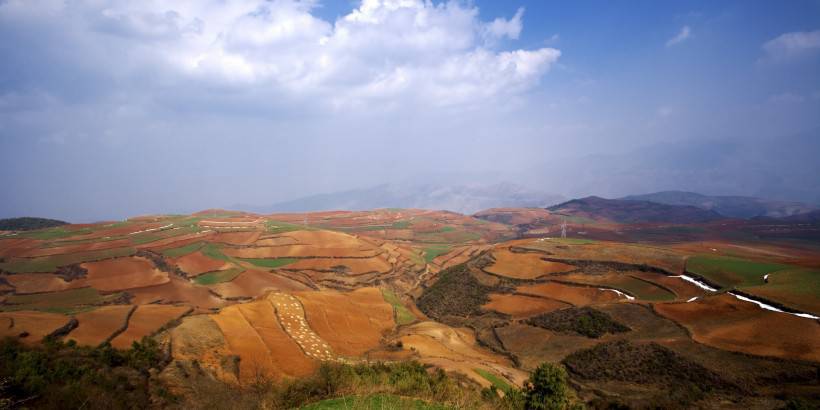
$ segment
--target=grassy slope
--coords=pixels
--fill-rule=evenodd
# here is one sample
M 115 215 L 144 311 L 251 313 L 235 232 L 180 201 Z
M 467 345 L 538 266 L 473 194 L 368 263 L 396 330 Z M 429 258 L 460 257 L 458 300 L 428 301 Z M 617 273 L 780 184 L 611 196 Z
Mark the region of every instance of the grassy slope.
M 413 313 L 408 310 L 402 303 L 400 299 L 389 289 L 382 289 L 382 294 L 385 301 L 392 305 L 394 309 L 397 324 L 401 325 L 408 324 L 413 322 L 417 319 Z
M 305 410 L 326 410 L 349 409 L 374 410 L 391 409 L 416 409 L 420 410 L 435 409 L 446 409 L 447 407 L 441 405 L 429 403 L 419 399 L 411 399 L 388 394 L 376 394 L 368 396 L 354 396 L 325 400 L 302 407 Z
M 726 288 L 736 287 L 757 286 L 764 285 L 763 276 L 774 272 L 791 268 L 789 265 L 774 263 L 758 262 L 739 258 L 719 256 L 696 256 L 688 259 L 686 266 L 687 271 L 694 273 L 703 277 Z

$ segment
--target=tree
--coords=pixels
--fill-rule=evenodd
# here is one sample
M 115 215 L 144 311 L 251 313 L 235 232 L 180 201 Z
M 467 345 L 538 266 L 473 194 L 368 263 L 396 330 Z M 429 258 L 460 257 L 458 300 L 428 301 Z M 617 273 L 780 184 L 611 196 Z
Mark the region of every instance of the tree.
M 569 407 L 569 400 L 567 396 L 567 376 L 565 370 L 561 367 L 548 363 L 542 363 L 531 375 L 524 387 L 525 401 L 525 409 L 562 410 Z

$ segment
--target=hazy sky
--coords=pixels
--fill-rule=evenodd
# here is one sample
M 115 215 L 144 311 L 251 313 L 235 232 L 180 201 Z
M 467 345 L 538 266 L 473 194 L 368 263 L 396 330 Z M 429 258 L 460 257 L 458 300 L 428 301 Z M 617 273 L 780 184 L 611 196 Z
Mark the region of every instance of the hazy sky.
M 820 1 L 522 1 L 427 2 L 412 0 L 318 1 L 208 0 L 72 1 L 0 0 L 0 216 L 39 215 L 80 221 L 159 212 L 181 212 L 240 203 L 267 204 L 299 196 L 393 182 L 463 184 L 508 181 L 569 196 L 593 194 L 615 196 L 666 189 L 694 190 L 709 194 L 742 194 L 820 202 Z

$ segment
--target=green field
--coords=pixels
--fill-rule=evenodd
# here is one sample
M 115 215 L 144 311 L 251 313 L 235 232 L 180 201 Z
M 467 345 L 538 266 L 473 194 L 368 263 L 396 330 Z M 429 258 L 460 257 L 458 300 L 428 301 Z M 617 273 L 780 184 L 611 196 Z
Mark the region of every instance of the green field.
M 194 278 L 194 282 L 201 285 L 210 285 L 219 283 L 232 281 L 234 279 L 241 273 L 245 270 L 238 268 L 232 268 L 226 270 L 210 272 L 202 274 Z
M 685 269 L 725 288 L 755 286 L 764 285 L 763 276 L 773 272 L 793 268 L 788 265 L 773 263 L 757 262 L 739 258 L 719 256 L 696 256 L 688 259 Z
M 57 292 L 26 295 L 14 295 L 8 296 L 4 305 L 0 305 L 0 310 L 5 311 L 34 310 L 54 313 L 73 314 L 94 309 L 98 305 L 102 304 L 107 301 L 120 297 L 120 293 L 105 295 L 101 295 L 96 289 L 88 287 Z
M 216 244 L 211 243 L 207 243 L 202 247 L 201 251 L 204 255 L 209 257 L 213 259 L 221 260 L 230 262 L 233 261 L 230 257 L 222 253 L 220 249 Z
M 195 243 L 189 244 L 181 247 L 169 249 L 162 251 L 162 254 L 167 257 L 180 257 L 195 252 L 205 245 L 201 242 L 197 242 Z
M 307 229 L 303 226 L 279 221 L 273 221 L 269 220 L 265 222 L 267 233 L 281 233 L 293 231 Z
M 413 313 L 405 307 L 399 298 L 395 294 L 395 293 L 388 289 L 382 289 L 382 292 L 384 300 L 393 306 L 397 324 L 402 325 L 413 323 L 417 319 Z
M 37 273 L 52 272 L 56 271 L 59 266 L 69 265 L 79 263 L 132 255 L 137 251 L 133 248 L 117 248 L 105 250 L 76 253 L 43 257 L 29 258 L 12 258 L 9 262 L 0 263 L 0 269 L 16 273 Z
M 437 257 L 450 251 L 450 245 L 439 245 L 437 246 L 431 246 L 424 249 L 424 258 L 427 263 L 431 263 L 433 259 Z
M 248 262 L 256 266 L 273 269 L 274 268 L 278 268 L 295 262 L 299 259 L 293 258 L 278 258 L 274 259 L 254 258 L 240 258 L 241 262 L 242 261 Z
M 492 383 L 498 390 L 506 393 L 512 390 L 513 388 L 507 381 L 485 370 L 477 368 L 473 370 L 482 377 Z
M 402 221 L 397 221 L 392 224 L 391 227 L 393 229 L 407 229 L 411 227 L 411 222 L 408 220 L 400 220 Z
M 21 233 L 17 236 L 20 237 L 41 240 L 50 240 L 59 239 L 91 233 L 92 229 L 86 228 L 75 230 L 69 230 L 62 226 L 57 227 Z
M 743 287 L 743 291 L 780 303 L 798 310 L 809 312 L 815 314 L 820 314 L 820 270 L 812 269 L 790 269 L 779 271 L 770 275 L 767 283 L 761 286 Z
M 447 407 L 441 405 L 429 403 L 419 399 L 406 398 L 388 394 L 377 394 L 368 396 L 354 396 L 325 400 L 305 406 L 300 408 L 304 410 L 337 410 L 346 409 L 369 410 L 398 409 L 433 410 L 446 409 Z

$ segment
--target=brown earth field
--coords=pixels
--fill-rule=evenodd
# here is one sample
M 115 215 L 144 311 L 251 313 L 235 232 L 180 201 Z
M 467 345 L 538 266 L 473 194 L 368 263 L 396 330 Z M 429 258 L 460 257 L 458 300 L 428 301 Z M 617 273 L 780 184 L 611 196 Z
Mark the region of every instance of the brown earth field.
M 560 273 L 570 271 L 575 269 L 575 267 L 563 263 L 546 261 L 542 259 L 543 255 L 536 253 L 519 253 L 513 252 L 507 247 L 498 247 L 492 251 L 492 255 L 495 260 L 493 264 L 485 268 L 487 272 L 503 276 L 519 279 L 534 279 L 555 273 Z
M 571 306 L 570 304 L 554 300 L 521 295 L 505 294 L 490 294 L 490 302 L 481 307 L 486 310 L 492 310 L 512 316 L 514 318 L 523 318 L 538 314 L 550 312 L 559 309 Z
M 75 316 L 79 323 L 77 327 L 70 332 L 65 338 L 66 341 L 72 340 L 80 345 L 93 346 L 97 346 L 104 342 L 109 340 L 117 332 L 126 328 L 128 316 L 135 307 L 130 305 L 113 305 L 111 306 L 103 306 L 88 312 L 79 313 Z
M 603 290 L 592 287 L 580 286 L 574 286 L 553 282 L 519 286 L 516 290 L 519 294 L 529 296 L 541 297 L 567 303 L 576 306 L 582 306 L 597 303 L 603 303 L 621 300 L 624 299 L 613 292 Z
M 478 346 L 475 336 L 471 330 L 464 328 L 454 328 L 435 322 L 422 322 L 403 329 L 399 337 L 404 349 L 410 349 L 417 353 L 421 362 L 437 366 L 449 371 L 455 371 L 466 375 L 484 387 L 489 387 L 490 383 L 473 370 L 477 368 L 484 369 L 501 376 L 516 385 L 521 385 L 527 377 L 526 373 L 515 368 L 508 359 Z
M 759 355 L 802 360 L 820 361 L 820 324 L 815 320 L 798 317 L 778 312 L 773 312 L 761 309 L 755 304 L 739 300 L 727 294 L 702 298 L 690 303 L 672 303 L 655 305 L 655 311 L 685 326 L 692 334 L 693 339 L 701 343 L 727 350 Z
M 184 256 L 175 259 L 172 261 L 190 277 L 197 276 L 203 273 L 227 269 L 233 266 L 231 263 L 221 260 L 211 258 L 205 255 L 201 252 L 196 251 Z
M 356 275 L 373 272 L 378 273 L 385 273 L 390 271 L 393 267 L 387 261 L 379 257 L 371 258 L 319 258 L 301 259 L 285 266 L 282 269 L 293 270 L 339 271 L 342 274 Z
M 376 256 L 381 252 L 375 248 L 363 246 L 352 246 L 337 248 L 309 245 L 294 245 L 293 246 L 261 247 L 224 248 L 223 253 L 230 256 L 240 258 L 281 258 L 294 257 L 301 258 L 320 257 L 331 258 L 335 257 L 362 258 L 368 258 Z
M 310 290 L 310 288 L 302 283 L 273 272 L 268 272 L 255 269 L 248 269 L 231 281 L 208 286 L 218 294 L 226 298 L 248 297 L 255 298 L 265 294 L 270 291 L 287 291 L 285 292 Z
M 84 280 L 86 284 L 102 291 L 115 291 L 159 285 L 169 282 L 168 274 L 155 268 L 150 260 L 139 257 L 123 257 L 94 262 L 84 263 L 80 265 L 89 272 Z
M 111 340 L 111 345 L 116 348 L 125 349 L 131 346 L 132 342 L 139 341 L 142 337 L 151 335 L 170 322 L 176 320 L 192 309 L 185 306 L 159 305 L 139 305 L 131 316 L 127 328 L 121 333 Z
M 43 338 L 58 329 L 68 324 L 70 317 L 60 314 L 31 311 L 18 311 L 16 312 L 0 312 L 0 337 L 19 337 L 24 343 L 33 344 L 40 342 Z
M 195 308 L 200 311 L 208 311 L 212 309 L 217 309 L 228 304 L 217 296 L 211 293 L 207 286 L 196 285 L 186 280 L 172 276 L 167 283 L 133 289 L 129 289 L 128 292 L 133 298 L 131 303 L 140 304 L 163 303 L 167 304 L 178 303 L 183 303 Z
M 277 318 L 272 304 L 266 300 L 259 301 L 226 307 L 218 314 L 211 316 L 221 330 L 227 343 L 228 349 L 234 354 L 240 357 L 239 368 L 239 380 L 252 381 L 260 374 L 271 375 L 279 378 L 287 376 L 305 376 L 315 369 L 317 363 L 308 358 L 288 334 L 284 331 Z
M 16 294 L 45 293 L 77 288 L 88 286 L 83 280 L 75 280 L 68 282 L 56 275 L 47 273 L 25 273 L 21 274 L 7 275 L 1 277 L 14 287 Z
M 384 299 L 379 289 L 373 288 L 362 288 L 354 291 L 345 293 L 333 291 L 311 292 L 298 292 L 294 293 L 304 307 L 308 323 L 315 332 L 330 344 L 336 353 L 345 356 L 359 356 L 371 349 L 377 348 L 383 335 L 394 327 L 393 308 Z

